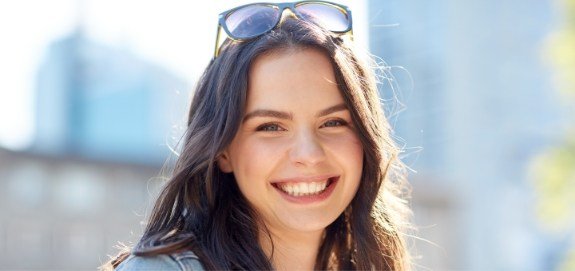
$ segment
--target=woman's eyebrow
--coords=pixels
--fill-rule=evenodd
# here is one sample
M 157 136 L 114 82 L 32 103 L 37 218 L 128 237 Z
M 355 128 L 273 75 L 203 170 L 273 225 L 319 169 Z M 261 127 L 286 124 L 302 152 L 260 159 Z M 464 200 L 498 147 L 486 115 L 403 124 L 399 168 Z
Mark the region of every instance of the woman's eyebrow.
M 265 109 L 257 109 L 245 115 L 242 122 L 245 122 L 252 118 L 257 117 L 269 117 L 282 119 L 293 120 L 293 116 L 291 113 L 280 111 Z M 325 116 L 338 111 L 348 110 L 346 104 L 342 103 L 343 104 L 338 104 L 327 108 L 322 110 L 316 114 L 316 117 L 320 117 Z
M 293 118 L 292 114 L 286 112 L 271 110 L 263 109 L 259 109 L 254 111 L 253 111 L 245 115 L 242 122 L 245 122 L 250 119 L 256 117 L 270 117 L 284 119 L 292 120 Z
M 347 106 L 345 103 L 341 103 L 330 107 L 320 111 L 317 115 L 316 113 L 316 117 L 320 117 L 328 115 L 335 112 L 341 111 L 348 110 Z

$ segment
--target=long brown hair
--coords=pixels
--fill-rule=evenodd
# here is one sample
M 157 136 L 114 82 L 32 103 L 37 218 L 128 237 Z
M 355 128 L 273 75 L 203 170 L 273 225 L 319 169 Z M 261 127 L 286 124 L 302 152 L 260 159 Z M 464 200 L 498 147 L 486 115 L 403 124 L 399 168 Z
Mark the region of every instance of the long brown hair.
M 406 204 L 401 198 L 406 177 L 405 167 L 398 158 L 400 150 L 392 139 L 391 128 L 384 116 L 378 95 L 374 73 L 371 67 L 362 62 L 342 38 L 304 21 L 289 18 L 274 30 L 256 39 L 240 42 L 227 40 L 223 46 L 220 55 L 211 61 L 198 83 L 190 108 L 188 124 L 181 151 L 170 177 L 156 201 L 143 236 L 131 253 L 142 256 L 169 253 L 188 249 L 197 254 L 206 269 L 232 269 L 269 270 L 273 268 L 269 259 L 255 240 L 258 240 L 258 215 L 241 193 L 232 174 L 223 173 L 216 164 L 218 156 L 231 142 L 237 131 L 244 113 L 248 87 L 248 73 L 253 62 L 259 55 L 288 49 L 315 48 L 328 55 L 333 66 L 338 87 L 350 111 L 364 151 L 364 162 L 361 181 L 356 195 L 344 213 L 328 226 L 315 263 L 315 269 L 409 270 L 409 258 L 402 230 L 405 225 Z M 126 257 L 125 253 L 109 263 L 116 266 Z

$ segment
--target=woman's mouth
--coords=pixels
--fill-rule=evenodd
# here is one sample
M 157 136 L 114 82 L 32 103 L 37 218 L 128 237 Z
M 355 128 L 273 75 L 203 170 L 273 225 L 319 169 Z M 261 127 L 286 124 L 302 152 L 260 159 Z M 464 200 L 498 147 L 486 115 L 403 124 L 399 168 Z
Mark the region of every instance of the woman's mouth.
M 292 199 L 307 199 L 312 201 L 319 200 L 328 197 L 340 176 L 335 177 L 331 177 L 323 180 L 300 182 L 295 181 L 274 183 L 272 185 L 285 196 Z

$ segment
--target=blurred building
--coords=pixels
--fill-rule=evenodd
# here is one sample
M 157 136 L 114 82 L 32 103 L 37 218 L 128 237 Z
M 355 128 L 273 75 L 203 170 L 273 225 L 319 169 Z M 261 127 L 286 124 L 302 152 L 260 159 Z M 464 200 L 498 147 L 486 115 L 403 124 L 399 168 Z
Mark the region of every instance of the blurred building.
M 40 153 L 58 155 L 72 155 L 104 160 L 128 161 L 149 164 L 161 164 L 169 153 L 168 145 L 175 143 L 178 132 L 178 126 L 182 118 L 190 86 L 183 80 L 168 71 L 133 54 L 127 49 L 112 47 L 89 40 L 79 27 L 78 30 L 51 45 L 45 59 L 38 72 L 37 85 L 37 136 L 32 151 Z
M 0 269 L 15 269 L 92 270 L 107 260 L 107 256 L 118 252 L 113 248 L 119 241 L 135 242 L 144 227 L 139 223 L 144 219 L 150 198 L 154 197 L 161 182 L 160 168 L 170 155 L 170 148 L 175 146 L 181 134 L 179 129 L 188 100 L 189 84 L 163 68 L 148 62 L 124 49 L 104 45 L 90 40 L 79 30 L 53 43 L 48 50 L 37 76 L 37 137 L 32 147 L 24 152 L 14 152 L 0 149 Z
M 422 269 L 442 270 L 549 270 L 553 268 L 546 242 L 540 236 L 533 213 L 532 194 L 529 183 L 528 169 L 531 157 L 558 136 L 560 118 L 550 91 L 551 87 L 549 71 L 545 69 L 544 54 L 544 43 L 553 26 L 552 1 L 435 1 L 391 0 L 386 1 L 370 1 L 370 45 L 372 53 L 384 59 L 391 67 L 398 97 L 407 109 L 394 118 L 398 135 L 406 144 L 405 161 L 418 172 L 409 179 L 413 183 L 415 220 L 420 228 L 419 235 L 430 242 L 416 241 L 416 247 L 422 259 L 416 261 Z M 390 87 L 384 87 L 384 96 L 390 96 Z
M 112 162 L 96 162 L 92 160 L 79 158 L 46 156 L 29 153 L 14 152 L 0 149 L 0 270 L 93 270 L 108 259 L 107 255 L 114 255 L 118 252 L 114 247 L 121 241 L 129 244 L 137 241 L 137 236 L 142 233 L 144 216 L 151 196 L 156 194 L 161 183 L 158 167 L 154 167 L 136 164 Z

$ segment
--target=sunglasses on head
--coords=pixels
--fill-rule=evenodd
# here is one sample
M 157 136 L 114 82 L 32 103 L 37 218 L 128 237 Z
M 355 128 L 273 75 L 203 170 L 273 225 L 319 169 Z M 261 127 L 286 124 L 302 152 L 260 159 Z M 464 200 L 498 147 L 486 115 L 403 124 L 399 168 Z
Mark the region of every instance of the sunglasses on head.
M 272 30 L 279 24 L 285 9 L 289 9 L 293 15 L 302 20 L 311 22 L 332 32 L 339 34 L 351 33 L 352 29 L 352 18 L 350 9 L 343 5 L 325 1 L 298 1 L 300 2 L 277 3 L 254 3 L 240 6 L 224 12 L 219 15 L 219 20 L 214 57 L 215 58 L 219 55 L 220 45 L 220 32 L 222 28 L 231 39 L 239 41 L 246 40 L 260 36 Z

